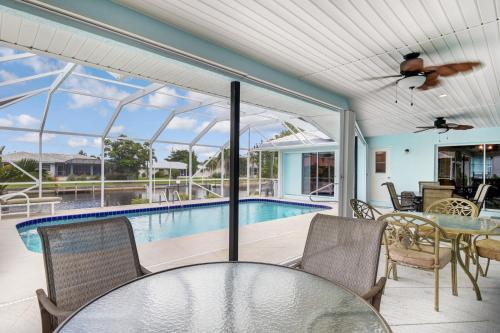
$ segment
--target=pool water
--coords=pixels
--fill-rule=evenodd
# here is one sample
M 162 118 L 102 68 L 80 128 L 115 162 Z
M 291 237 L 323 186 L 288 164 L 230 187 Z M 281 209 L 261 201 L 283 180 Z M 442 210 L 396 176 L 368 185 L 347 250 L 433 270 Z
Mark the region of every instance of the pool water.
M 149 212 L 131 213 L 123 213 L 130 219 L 133 229 L 136 243 L 140 244 L 189 235 L 228 228 L 229 214 L 229 206 L 227 202 L 215 205 Z M 322 210 L 327 207 L 308 205 L 300 205 L 292 203 L 287 203 L 272 201 L 248 201 L 239 203 L 239 225 L 246 225 L 299 215 Z M 97 219 L 93 217 L 83 218 L 52 221 L 39 223 L 18 228 L 19 233 L 28 250 L 35 252 L 41 252 L 41 243 L 36 228 L 40 226 L 73 223 Z

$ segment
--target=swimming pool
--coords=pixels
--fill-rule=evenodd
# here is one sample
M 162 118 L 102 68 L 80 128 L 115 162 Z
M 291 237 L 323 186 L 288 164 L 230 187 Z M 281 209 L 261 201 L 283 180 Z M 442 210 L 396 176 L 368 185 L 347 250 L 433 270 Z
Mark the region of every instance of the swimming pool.
M 141 244 L 150 242 L 228 228 L 229 214 L 229 207 L 228 202 L 208 202 L 210 203 L 191 204 L 180 207 L 158 207 L 110 212 L 104 212 L 42 218 L 28 221 L 21 223 L 16 226 L 21 238 L 29 251 L 41 252 L 41 244 L 36 228 L 41 226 L 73 223 L 120 215 L 125 215 L 130 219 L 137 244 Z M 239 219 L 240 225 L 246 225 L 299 215 L 331 208 L 327 206 L 314 204 L 296 203 L 265 199 L 245 199 L 240 201 L 239 212 Z

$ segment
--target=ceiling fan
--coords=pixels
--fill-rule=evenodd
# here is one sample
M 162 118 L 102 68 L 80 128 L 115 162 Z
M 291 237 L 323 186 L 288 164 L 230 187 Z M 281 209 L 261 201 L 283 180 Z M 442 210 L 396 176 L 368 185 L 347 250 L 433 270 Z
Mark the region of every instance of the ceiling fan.
M 412 89 L 427 90 L 435 87 L 440 84 L 440 77 L 446 77 L 455 75 L 459 73 L 471 71 L 475 67 L 481 66 L 481 62 L 472 62 L 452 63 L 435 66 L 425 66 L 419 52 L 414 52 L 405 55 L 404 60 L 400 65 L 400 74 L 377 77 L 368 78 L 364 80 L 374 80 L 390 78 L 400 78 L 395 81 L 388 84 L 378 89 L 380 90 L 393 85 L 405 89 Z
M 432 129 L 440 129 L 444 130 L 438 133 L 440 134 L 445 133 L 449 131 L 450 130 L 468 130 L 473 128 L 473 126 L 471 125 L 466 125 L 464 124 L 462 125 L 454 123 L 447 123 L 444 117 L 436 117 L 436 119 L 433 126 L 416 127 L 418 130 L 413 133 L 417 133 L 425 131 Z

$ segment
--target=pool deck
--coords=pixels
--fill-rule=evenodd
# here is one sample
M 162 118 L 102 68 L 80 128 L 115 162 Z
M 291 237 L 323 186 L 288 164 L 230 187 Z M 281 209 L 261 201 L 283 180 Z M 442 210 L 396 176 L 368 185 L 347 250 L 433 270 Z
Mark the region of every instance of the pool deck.
M 432 273 L 402 267 L 398 267 L 399 281 L 389 280 L 382 302 L 381 312 L 391 326 L 394 332 L 498 332 L 500 325 L 498 310 L 500 306 L 500 262 L 491 262 L 488 278 L 481 278 L 480 284 L 483 295 L 483 302 L 476 301 L 474 293 L 463 272 L 459 268 L 459 297 L 451 296 L 449 266 L 441 271 L 441 311 L 437 314 L 433 309 L 433 280 Z M 27 218 L 4 219 L 0 225 L 0 327 L 7 332 L 40 332 L 41 328 L 38 306 L 34 294 L 35 289 L 46 287 L 43 263 L 41 254 L 28 251 L 18 234 L 15 225 Z M 300 255 L 302 252 L 311 218 L 315 212 L 302 215 L 266 222 L 242 226 L 240 230 L 240 260 L 279 263 Z M 194 263 L 227 260 L 228 230 L 220 230 L 138 245 L 140 263 L 153 271 Z M 89 212 L 144 208 L 159 205 L 136 205 L 128 206 L 74 210 L 57 212 L 57 215 L 78 214 Z M 336 204 L 331 204 L 332 209 L 322 212 L 336 215 Z M 379 274 L 383 274 L 384 257 L 382 252 Z M 199 200 L 200 203 L 215 200 Z

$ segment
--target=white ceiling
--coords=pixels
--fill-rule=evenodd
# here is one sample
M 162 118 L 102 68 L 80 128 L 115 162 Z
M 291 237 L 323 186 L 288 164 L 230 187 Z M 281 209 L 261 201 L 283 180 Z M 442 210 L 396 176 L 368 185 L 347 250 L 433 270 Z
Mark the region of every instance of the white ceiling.
M 187 89 L 221 97 L 229 98 L 231 78 L 191 65 L 164 57 L 160 55 L 107 39 L 76 29 L 27 14 L 6 9 L 0 12 L 0 45 L 5 45 L 34 53 L 58 58 L 64 61 L 82 64 L 125 75 L 139 77 L 154 81 L 182 87 Z M 318 126 L 322 131 L 330 134 L 333 139 L 337 140 L 340 113 L 285 95 L 281 94 L 250 84 L 242 84 L 241 95 L 242 102 L 270 109 L 284 112 L 294 117 L 302 117 L 305 121 L 320 119 L 324 126 Z
M 189 0 L 118 0 L 116 1 L 184 30 L 318 85 L 350 97 L 352 108 L 365 135 L 370 136 L 413 131 L 415 126 L 431 125 L 434 116 L 446 116 L 454 122 L 471 124 L 477 127 L 500 126 L 500 0 L 290 0 L 286 1 L 274 0 Z M 414 106 L 410 107 L 409 91 L 398 91 L 398 103 L 395 103 L 395 88 L 374 92 L 374 90 L 390 82 L 390 79 L 375 81 L 359 81 L 365 77 L 397 74 L 403 55 L 413 51 L 421 52 L 426 65 L 479 60 L 485 65 L 472 73 L 444 79 L 444 83 L 438 88 L 414 94 Z

